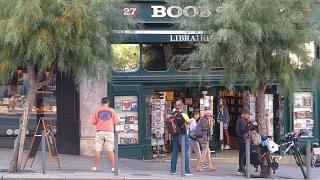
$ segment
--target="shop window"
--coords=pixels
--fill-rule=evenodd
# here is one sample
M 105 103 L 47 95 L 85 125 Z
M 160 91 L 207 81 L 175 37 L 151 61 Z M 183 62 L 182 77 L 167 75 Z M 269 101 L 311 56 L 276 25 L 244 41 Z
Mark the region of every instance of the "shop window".
M 293 119 L 294 131 L 297 132 L 303 132 L 302 137 L 314 137 L 314 126 L 313 99 L 313 94 L 310 92 L 296 92 L 298 93 L 294 93 L 294 100 L 293 115 Z
M 172 63 L 177 70 L 181 70 L 183 71 L 193 69 L 193 68 L 187 60 L 188 59 L 188 55 L 192 53 L 194 50 L 194 45 L 189 43 L 154 43 L 150 44 L 143 44 L 142 47 L 142 57 L 144 68 L 149 71 L 163 71 L 167 70 L 170 66 Z
M 23 70 L 18 70 L 7 83 L 0 84 L 0 136 L 16 136 L 19 131 L 19 121 L 21 117 L 23 112 L 23 108 L 25 104 L 29 87 L 28 80 L 28 73 Z M 32 136 L 37 125 L 37 120 L 41 117 L 46 117 L 52 121 L 53 127 L 54 132 L 56 133 L 56 121 L 57 117 L 56 113 L 57 109 L 56 104 L 56 86 L 55 77 L 50 85 L 42 87 L 42 89 L 36 92 L 36 99 L 33 107 L 31 113 L 27 130 L 27 136 Z M 46 76 L 43 77 L 46 78 Z
M 115 60 L 114 67 L 113 66 L 114 71 L 130 72 L 137 71 L 139 67 L 140 51 L 140 49 L 139 44 L 112 44 L 112 48 Z
M 138 113 L 138 96 L 115 96 L 114 101 L 115 110 L 116 112 L 119 116 L 120 120 L 120 124 L 116 125 L 116 129 L 115 129 L 119 134 L 118 138 L 118 143 L 122 145 L 131 144 L 138 144 L 138 122 L 139 118 Z

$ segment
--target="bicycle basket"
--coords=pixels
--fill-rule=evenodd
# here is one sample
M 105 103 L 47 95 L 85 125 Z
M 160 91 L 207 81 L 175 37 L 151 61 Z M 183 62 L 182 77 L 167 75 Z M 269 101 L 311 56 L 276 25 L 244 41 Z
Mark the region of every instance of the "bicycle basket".
M 269 140 L 268 142 L 268 146 L 267 146 L 269 151 L 272 153 L 273 153 L 279 150 L 279 145 L 274 142 L 273 140 Z

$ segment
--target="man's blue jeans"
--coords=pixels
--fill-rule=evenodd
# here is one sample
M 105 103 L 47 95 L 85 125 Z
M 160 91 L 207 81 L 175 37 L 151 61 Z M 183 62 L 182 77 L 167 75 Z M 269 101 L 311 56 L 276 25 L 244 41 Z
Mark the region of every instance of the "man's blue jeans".
M 178 155 L 179 151 L 179 143 L 182 136 L 178 134 L 177 135 L 173 135 L 173 147 L 171 161 L 171 173 L 172 173 L 176 172 L 176 168 Z M 189 164 L 189 156 L 188 152 L 189 148 L 189 140 L 188 135 L 185 135 L 185 173 L 190 173 Z

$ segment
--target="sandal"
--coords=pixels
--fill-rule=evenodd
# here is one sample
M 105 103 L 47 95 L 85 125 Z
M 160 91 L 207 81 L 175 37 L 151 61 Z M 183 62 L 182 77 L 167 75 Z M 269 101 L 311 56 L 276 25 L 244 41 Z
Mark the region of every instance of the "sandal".
M 212 166 L 213 167 L 208 167 L 209 172 L 210 171 L 214 171 L 217 170 L 216 167 Z

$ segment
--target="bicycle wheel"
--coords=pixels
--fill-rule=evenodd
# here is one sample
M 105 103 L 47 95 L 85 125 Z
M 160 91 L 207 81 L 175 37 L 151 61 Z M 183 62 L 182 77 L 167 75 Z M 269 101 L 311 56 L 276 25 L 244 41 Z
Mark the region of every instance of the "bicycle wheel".
M 294 146 L 292 148 L 294 157 L 298 166 L 299 166 L 302 172 L 305 179 L 307 179 L 307 176 L 305 170 L 303 166 L 303 161 L 301 157 L 301 154 L 298 148 Z

